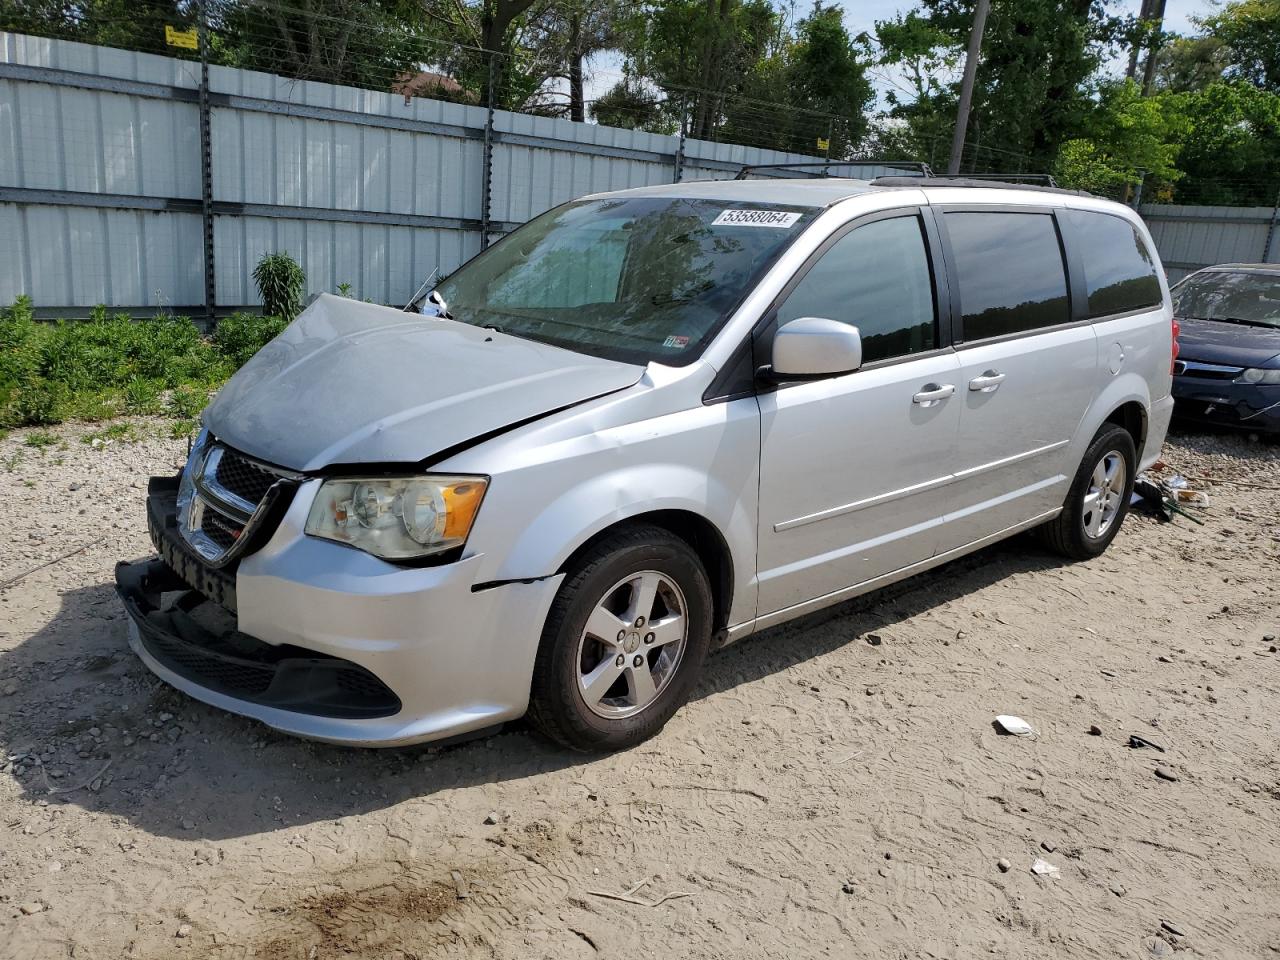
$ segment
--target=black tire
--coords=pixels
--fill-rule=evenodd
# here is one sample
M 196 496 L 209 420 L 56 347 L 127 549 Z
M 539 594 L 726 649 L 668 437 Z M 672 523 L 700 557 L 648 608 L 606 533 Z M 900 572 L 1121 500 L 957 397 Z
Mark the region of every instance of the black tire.
M 686 542 L 655 525 L 634 523 L 602 538 L 573 562 L 548 614 L 534 668 L 528 718 L 547 736 L 565 746 L 582 751 L 608 751 L 629 748 L 654 735 L 686 701 L 699 676 L 712 639 L 713 604 L 708 577 L 696 553 Z M 583 654 L 580 648 L 589 617 L 612 592 L 611 588 L 632 574 L 655 571 L 679 587 L 685 607 L 685 643 L 672 669 L 657 690 L 657 696 L 632 716 L 608 718 L 598 715 L 587 705 L 579 685 Z
M 1053 520 L 1043 525 L 1039 530 L 1042 541 L 1052 550 L 1074 560 L 1086 560 L 1101 555 L 1117 535 L 1129 508 L 1137 464 L 1137 455 L 1133 438 L 1123 427 L 1108 423 L 1099 430 L 1087 450 L 1066 497 L 1062 512 Z M 1100 535 L 1094 536 L 1087 530 L 1085 496 L 1089 489 L 1095 470 L 1104 459 L 1113 454 L 1119 454 L 1125 464 L 1125 479 L 1117 513 Z

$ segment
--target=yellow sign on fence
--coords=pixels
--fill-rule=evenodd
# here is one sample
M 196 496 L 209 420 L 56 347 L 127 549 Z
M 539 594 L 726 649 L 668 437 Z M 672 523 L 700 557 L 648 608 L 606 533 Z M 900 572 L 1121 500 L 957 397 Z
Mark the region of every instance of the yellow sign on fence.
M 825 151 L 829 149 L 830 144 L 828 138 L 817 138 L 816 145 L 818 150 Z
M 198 48 L 198 35 L 196 29 L 179 30 L 166 24 L 165 29 L 165 38 L 166 44 L 193 50 Z

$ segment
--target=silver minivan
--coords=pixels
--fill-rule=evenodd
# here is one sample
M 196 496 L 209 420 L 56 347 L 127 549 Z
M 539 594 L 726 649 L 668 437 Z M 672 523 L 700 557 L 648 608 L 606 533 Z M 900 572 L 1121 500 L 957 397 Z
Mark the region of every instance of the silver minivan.
M 424 316 L 324 295 L 232 378 L 211 403 L 182 475 L 150 482 L 147 519 L 159 558 L 116 570 L 135 651 L 158 676 L 194 697 L 297 735 L 345 744 L 399 745 L 476 733 L 524 715 L 559 743 L 586 750 L 628 747 L 657 732 L 688 697 L 712 648 L 904 578 L 1031 527 L 1069 559 L 1097 556 L 1119 532 L 1136 474 L 1157 458 L 1171 413 L 1171 364 L 1177 346 L 1166 282 L 1147 229 L 1129 208 L 1074 193 L 959 180 L 794 180 L 685 183 L 590 196 L 550 210 L 478 255 L 433 291 Z

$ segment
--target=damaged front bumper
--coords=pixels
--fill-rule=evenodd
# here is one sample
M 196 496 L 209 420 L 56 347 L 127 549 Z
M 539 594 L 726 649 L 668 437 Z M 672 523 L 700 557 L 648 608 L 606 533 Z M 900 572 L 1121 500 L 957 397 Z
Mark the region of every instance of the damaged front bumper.
M 562 576 L 474 589 L 479 555 L 435 567 L 403 568 L 342 545 L 305 536 L 302 531 L 317 481 L 305 482 L 268 541 L 229 571 L 208 566 L 183 542 L 176 525 L 176 480 L 154 478 L 148 489 L 148 526 L 159 558 L 116 567 L 117 590 L 130 618 L 130 645 L 152 671 L 173 686 L 206 703 L 259 720 L 282 731 L 316 740 L 370 746 L 395 746 L 455 736 L 489 727 L 524 714 L 541 628 Z
M 1175 400 L 1174 416 L 1179 419 L 1265 433 L 1280 432 L 1280 385 L 1235 383 L 1203 379 L 1185 375 L 1174 378 L 1173 393 Z

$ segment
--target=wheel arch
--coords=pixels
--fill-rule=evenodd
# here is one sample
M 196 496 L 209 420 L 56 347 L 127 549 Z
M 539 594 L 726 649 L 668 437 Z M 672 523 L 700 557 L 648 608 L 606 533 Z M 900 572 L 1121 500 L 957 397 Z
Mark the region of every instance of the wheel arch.
M 727 628 L 734 587 L 734 567 L 731 550 L 723 534 L 708 518 L 690 510 L 673 508 L 653 510 L 636 514 L 615 522 L 594 533 L 572 551 L 556 572 L 566 573 L 581 556 L 603 539 L 631 526 L 650 524 L 661 528 L 687 543 L 694 550 L 708 575 L 713 598 L 713 629 L 718 632 Z
M 1079 425 L 1064 462 L 1074 465 L 1078 464 L 1098 430 L 1108 423 L 1119 425 L 1131 433 L 1140 465 L 1150 431 L 1149 427 L 1151 396 L 1147 381 L 1136 372 L 1126 372 L 1112 378 L 1099 391 Z
M 1136 400 L 1128 400 L 1115 408 L 1105 418 L 1102 422 L 1115 424 L 1124 428 L 1132 436 L 1137 456 L 1137 462 L 1141 462 L 1148 432 L 1148 413 L 1145 407 Z

